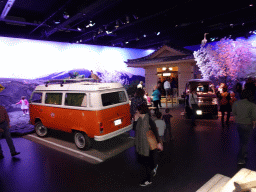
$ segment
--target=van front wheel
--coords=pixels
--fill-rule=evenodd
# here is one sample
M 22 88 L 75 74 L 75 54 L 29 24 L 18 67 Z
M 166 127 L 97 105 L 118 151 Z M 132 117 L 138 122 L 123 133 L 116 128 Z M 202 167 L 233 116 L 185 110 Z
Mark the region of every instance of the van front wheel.
M 90 139 L 85 133 L 81 132 L 75 132 L 74 135 L 74 141 L 77 148 L 82 150 L 86 150 L 90 148 L 91 147 L 91 143 Z
M 46 127 L 41 123 L 43 122 L 39 122 L 37 123 L 36 123 L 35 127 L 35 131 L 37 135 L 41 137 L 45 137 L 47 135 L 48 131 L 47 127 Z

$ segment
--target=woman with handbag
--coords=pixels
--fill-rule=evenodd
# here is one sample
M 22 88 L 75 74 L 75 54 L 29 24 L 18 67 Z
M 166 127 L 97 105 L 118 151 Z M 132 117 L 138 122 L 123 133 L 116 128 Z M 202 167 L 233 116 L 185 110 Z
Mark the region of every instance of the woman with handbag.
M 152 182 L 152 177 L 156 175 L 157 167 L 158 169 L 157 161 L 157 157 L 158 153 L 157 150 L 163 150 L 163 145 L 162 147 L 161 141 L 159 137 L 155 122 L 149 117 L 148 113 L 148 109 L 147 105 L 143 103 L 136 109 L 138 109 L 136 113 L 135 112 L 133 127 L 135 130 L 135 139 L 136 153 L 138 158 L 138 162 L 144 167 L 144 170 L 140 173 L 143 175 L 143 179 L 141 183 L 140 182 L 140 186 L 146 186 L 151 184 Z

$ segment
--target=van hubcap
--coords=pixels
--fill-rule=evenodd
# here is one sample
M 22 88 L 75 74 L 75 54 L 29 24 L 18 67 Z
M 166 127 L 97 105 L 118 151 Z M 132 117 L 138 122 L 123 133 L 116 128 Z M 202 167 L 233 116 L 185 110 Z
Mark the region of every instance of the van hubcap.
M 76 143 L 79 148 L 83 148 L 84 147 L 86 142 L 85 143 L 85 139 L 82 133 L 76 133 L 75 140 Z

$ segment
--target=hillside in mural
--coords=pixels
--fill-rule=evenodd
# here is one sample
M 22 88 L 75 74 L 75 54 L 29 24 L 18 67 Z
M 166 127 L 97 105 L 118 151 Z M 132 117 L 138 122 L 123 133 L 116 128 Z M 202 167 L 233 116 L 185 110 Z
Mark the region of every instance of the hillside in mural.
M 33 91 L 37 85 L 42 84 L 48 80 L 61 79 L 65 79 L 70 77 L 70 74 L 72 74 L 76 71 L 79 75 L 83 75 L 86 78 L 90 77 L 91 73 L 89 70 L 83 69 L 75 69 L 73 70 L 60 72 L 49 74 L 45 76 L 35 79 L 26 79 L 4 78 L 0 78 L 0 83 L 4 88 L 0 93 L 0 105 L 5 106 L 8 112 L 13 111 L 20 110 L 20 107 L 15 105 L 21 98 L 23 96 L 24 96 L 28 99 L 29 99 Z M 126 82 L 125 87 L 126 88 L 129 95 L 132 95 L 139 81 L 144 81 L 145 83 L 145 77 L 138 75 L 134 75 L 130 73 L 122 72 L 115 72 L 114 75 L 118 76 L 121 80 L 125 80 L 122 82 Z M 102 76 L 103 72 L 103 71 L 100 72 L 96 71 L 93 73 L 95 73 L 100 77 Z

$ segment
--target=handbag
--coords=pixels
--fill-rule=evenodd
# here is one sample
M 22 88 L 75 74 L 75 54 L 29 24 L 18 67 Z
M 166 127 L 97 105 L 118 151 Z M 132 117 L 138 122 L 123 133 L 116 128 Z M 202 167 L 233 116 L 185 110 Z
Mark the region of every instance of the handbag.
M 156 138 L 152 130 L 150 130 L 146 132 L 146 134 L 147 140 L 149 144 L 150 150 L 154 150 L 157 149 L 157 145 L 158 145 Z

